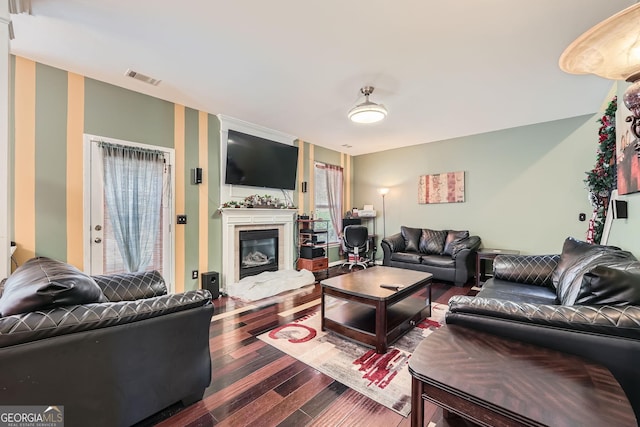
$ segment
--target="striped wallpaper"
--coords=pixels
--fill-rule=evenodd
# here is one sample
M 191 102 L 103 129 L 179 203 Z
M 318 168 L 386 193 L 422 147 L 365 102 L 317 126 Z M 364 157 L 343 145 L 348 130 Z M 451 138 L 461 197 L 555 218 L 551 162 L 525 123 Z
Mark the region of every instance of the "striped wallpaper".
M 84 258 L 84 199 L 83 184 L 87 172 L 83 170 L 83 133 L 173 148 L 176 154 L 176 176 L 175 213 L 188 215 L 188 224 L 175 226 L 175 292 L 199 288 L 199 280 L 191 279 L 191 271 L 221 271 L 221 222 L 216 212 L 219 203 L 220 125 L 217 116 L 125 89 L 16 56 L 13 62 L 14 96 L 13 114 L 15 131 L 12 146 L 14 174 L 10 179 L 12 187 L 13 239 L 19 245 L 14 257 L 20 265 L 33 256 L 46 256 L 65 261 L 85 271 Z M 351 156 L 300 141 L 299 181 L 309 181 L 309 192 L 296 197 L 302 211 L 310 211 L 313 204 L 313 159 L 345 167 L 345 206 L 351 206 Z M 195 186 L 191 180 L 192 170 L 197 167 L 203 168 L 203 183 Z

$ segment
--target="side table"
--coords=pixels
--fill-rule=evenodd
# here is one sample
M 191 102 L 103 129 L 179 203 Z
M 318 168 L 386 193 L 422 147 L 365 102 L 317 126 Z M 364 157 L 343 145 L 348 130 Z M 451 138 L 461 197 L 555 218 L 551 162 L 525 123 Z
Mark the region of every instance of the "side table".
M 505 254 L 512 255 L 519 255 L 521 251 L 513 250 L 502 249 L 488 248 L 482 248 L 477 251 L 476 260 L 476 270 L 475 274 L 476 278 L 476 286 L 480 287 L 484 281 L 491 276 L 486 274 L 486 261 L 491 261 L 492 263 L 496 256 Z

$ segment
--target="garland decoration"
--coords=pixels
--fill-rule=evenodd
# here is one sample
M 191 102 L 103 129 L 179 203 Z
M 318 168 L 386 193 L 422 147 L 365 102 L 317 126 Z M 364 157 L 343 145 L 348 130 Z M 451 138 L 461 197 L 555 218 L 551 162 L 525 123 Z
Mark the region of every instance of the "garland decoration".
M 616 153 L 616 131 L 615 116 L 617 109 L 617 97 L 614 97 L 608 105 L 603 116 L 598 121 L 601 125 L 598 132 L 599 137 L 596 164 L 591 171 L 586 172 L 587 177 L 584 181 L 588 188 L 590 201 L 594 209 L 587 234 L 587 242 L 599 244 L 602 236 L 611 193 L 617 186 Z
M 247 196 L 243 201 L 231 201 L 223 203 L 218 209 L 227 208 L 256 208 L 279 209 L 296 209 L 290 202 L 282 201 L 278 198 L 270 195 L 263 195 L 254 194 L 256 195 Z

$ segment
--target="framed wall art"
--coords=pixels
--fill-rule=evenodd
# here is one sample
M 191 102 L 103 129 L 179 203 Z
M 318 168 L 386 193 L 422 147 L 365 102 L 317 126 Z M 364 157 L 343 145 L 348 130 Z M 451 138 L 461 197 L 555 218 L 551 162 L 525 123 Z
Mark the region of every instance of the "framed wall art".
M 460 203 L 465 201 L 465 172 L 462 171 L 419 176 L 418 193 L 418 204 L 445 203 Z
M 616 121 L 616 152 L 617 174 L 617 187 L 619 195 L 634 193 L 640 191 L 640 163 L 636 149 L 638 142 L 631 130 L 630 123 L 625 121 L 626 117 L 633 116 L 631 112 L 622 101 L 617 104 Z

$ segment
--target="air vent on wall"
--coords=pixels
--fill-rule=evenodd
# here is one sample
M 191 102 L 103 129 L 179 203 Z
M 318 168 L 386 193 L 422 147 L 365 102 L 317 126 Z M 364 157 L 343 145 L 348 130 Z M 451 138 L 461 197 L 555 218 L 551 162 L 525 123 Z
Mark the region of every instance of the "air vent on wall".
M 162 81 L 159 79 L 155 79 L 146 75 L 142 74 L 130 69 L 127 69 L 125 73 L 126 76 L 133 78 L 152 85 L 156 86 Z

